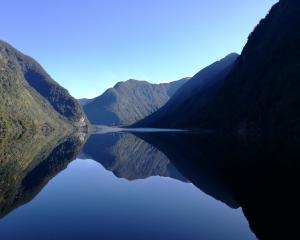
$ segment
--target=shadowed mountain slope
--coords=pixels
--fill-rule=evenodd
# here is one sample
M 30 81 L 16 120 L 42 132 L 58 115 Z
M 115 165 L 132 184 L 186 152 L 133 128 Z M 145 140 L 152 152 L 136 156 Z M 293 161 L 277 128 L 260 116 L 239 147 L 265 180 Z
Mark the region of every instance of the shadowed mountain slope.
M 247 43 L 240 56 L 237 60 L 233 69 L 224 80 L 213 98 L 209 97 L 209 101 L 202 101 L 206 96 L 206 92 L 202 92 L 198 94 L 190 100 L 194 105 L 187 104 L 171 118 L 168 118 L 171 127 L 203 128 L 214 129 L 227 132 L 228 131 L 242 132 L 254 134 L 278 134 L 296 132 L 300 132 L 300 66 L 300 2 L 295 0 L 282 0 L 273 6 L 268 15 L 259 24 L 250 35 Z M 152 124 L 140 124 L 140 126 L 165 126 L 167 123 L 159 119 Z M 178 116 L 184 119 L 183 124 L 177 121 Z M 191 111 L 195 112 L 192 114 L 187 114 Z
M 266 18 L 262 20 L 249 37 L 249 39 L 238 60 L 235 68 L 225 80 L 224 85 L 215 99 L 211 102 L 199 113 L 200 117 L 198 125 L 202 127 L 215 128 L 226 130 L 237 130 L 247 132 L 251 131 L 268 133 L 281 132 L 299 132 L 300 128 L 300 99 L 299 95 L 300 87 L 300 47 L 299 43 L 300 39 L 300 2 L 293 0 L 282 0 L 273 6 Z
M 185 120 L 184 127 L 217 129 L 223 131 L 235 131 L 259 134 L 279 134 L 300 131 L 300 59 L 300 1 L 294 0 L 282 0 L 273 6 L 266 18 L 262 20 L 249 37 L 248 41 L 241 54 L 237 60 L 233 69 L 225 79 L 216 96 L 199 108 L 196 113 Z M 185 111 L 181 111 L 179 115 L 183 115 L 190 110 L 186 107 Z M 198 100 L 203 97 L 202 93 L 197 96 Z
M 172 128 L 186 128 L 195 127 L 190 124 L 191 120 L 196 121 L 199 110 L 208 102 L 215 97 L 226 75 L 231 71 L 238 56 L 238 54 L 233 53 L 214 63 L 200 71 L 180 88 L 163 107 L 149 116 L 133 125 L 136 127 L 149 127 Z

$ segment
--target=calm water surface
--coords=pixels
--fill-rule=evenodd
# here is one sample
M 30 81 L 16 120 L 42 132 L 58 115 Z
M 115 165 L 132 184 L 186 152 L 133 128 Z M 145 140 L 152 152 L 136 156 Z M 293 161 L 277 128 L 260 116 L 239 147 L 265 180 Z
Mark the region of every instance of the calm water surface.
M 228 165 L 217 150 L 214 142 L 205 141 L 208 145 L 202 144 L 203 148 L 196 147 L 202 142 L 194 136 L 181 135 L 176 133 L 134 134 L 126 133 L 106 133 L 92 135 L 87 139 L 83 136 L 73 136 L 59 140 L 53 139 L 20 139 L 13 141 L 1 141 L 2 157 L 7 159 L 1 161 L 1 192 L 0 205 L 1 213 L 0 226 L 1 240 L 35 239 L 153 239 L 192 240 L 196 239 L 215 240 L 251 240 L 256 238 L 240 206 L 243 205 L 243 192 L 227 177 L 224 165 Z M 34 142 L 43 140 L 44 144 Z M 13 161 L 21 161 L 21 165 Z M 177 141 L 185 142 L 179 145 Z
M 1 239 L 131 239 L 244 239 L 255 239 L 248 226 L 247 222 L 240 209 L 234 210 L 220 202 L 208 196 L 191 184 L 168 178 L 154 177 L 144 180 L 129 181 L 117 178 L 110 172 L 106 170 L 99 164 L 92 160 L 75 160 L 43 189 L 34 200 L 13 212 L 3 219 L 0 224 Z

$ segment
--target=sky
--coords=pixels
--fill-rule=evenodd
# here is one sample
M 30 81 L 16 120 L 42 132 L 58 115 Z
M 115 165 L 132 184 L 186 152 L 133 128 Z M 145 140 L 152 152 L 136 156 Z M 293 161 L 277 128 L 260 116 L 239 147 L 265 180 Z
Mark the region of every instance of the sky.
M 204 67 L 232 52 L 240 53 L 247 40 L 249 34 L 277 0 L 129 0 L 0 0 L 0 20 L 2 24 L 0 30 L 0 39 L 9 43 L 24 53 L 36 59 L 58 83 L 67 89 L 76 98 L 91 98 L 99 95 L 119 81 L 130 79 L 146 80 L 153 83 L 166 82 L 192 76 Z

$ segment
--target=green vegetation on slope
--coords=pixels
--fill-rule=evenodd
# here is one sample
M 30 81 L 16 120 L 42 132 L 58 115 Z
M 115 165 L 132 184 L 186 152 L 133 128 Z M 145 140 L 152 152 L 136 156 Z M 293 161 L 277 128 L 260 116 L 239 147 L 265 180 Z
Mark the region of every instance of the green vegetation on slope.
M 164 105 L 170 98 L 189 78 L 179 80 L 170 83 L 152 84 L 145 81 L 131 80 L 117 83 L 114 87 L 109 89 L 103 94 L 84 105 L 84 110 L 90 122 L 94 124 L 103 125 L 115 125 L 119 126 L 130 125 L 154 112 Z
M 5 42 L 0 41 L 0 98 L 1 102 L 0 111 L 0 131 L 22 131 L 29 129 L 35 131 L 39 129 L 44 131 L 48 131 L 52 129 L 63 128 L 71 128 L 71 125 L 78 127 L 87 126 L 87 121 L 80 105 L 66 90 L 56 83 L 36 61 L 20 52 Z
M 8 60 L 10 59 L 5 59 L 0 51 L 0 127 L 0 131 L 20 131 L 22 132 L 28 129 L 36 131 L 43 128 L 50 128 L 67 127 L 67 123 L 57 112 L 53 110 L 52 106 L 35 91 L 32 89 L 24 79 L 22 74 L 17 67 Z

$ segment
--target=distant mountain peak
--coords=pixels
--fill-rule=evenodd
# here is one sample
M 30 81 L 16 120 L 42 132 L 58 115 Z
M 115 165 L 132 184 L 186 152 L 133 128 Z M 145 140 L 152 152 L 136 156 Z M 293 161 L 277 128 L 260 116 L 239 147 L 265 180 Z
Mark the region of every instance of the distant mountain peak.
M 97 97 L 84 104 L 84 110 L 91 123 L 101 125 L 129 125 L 139 120 L 152 113 L 164 105 L 169 99 L 178 89 L 183 84 L 189 79 L 187 78 L 175 82 L 159 84 L 153 84 L 146 81 L 131 79 L 122 82 L 118 82 L 114 87 L 107 90 L 100 96 Z

